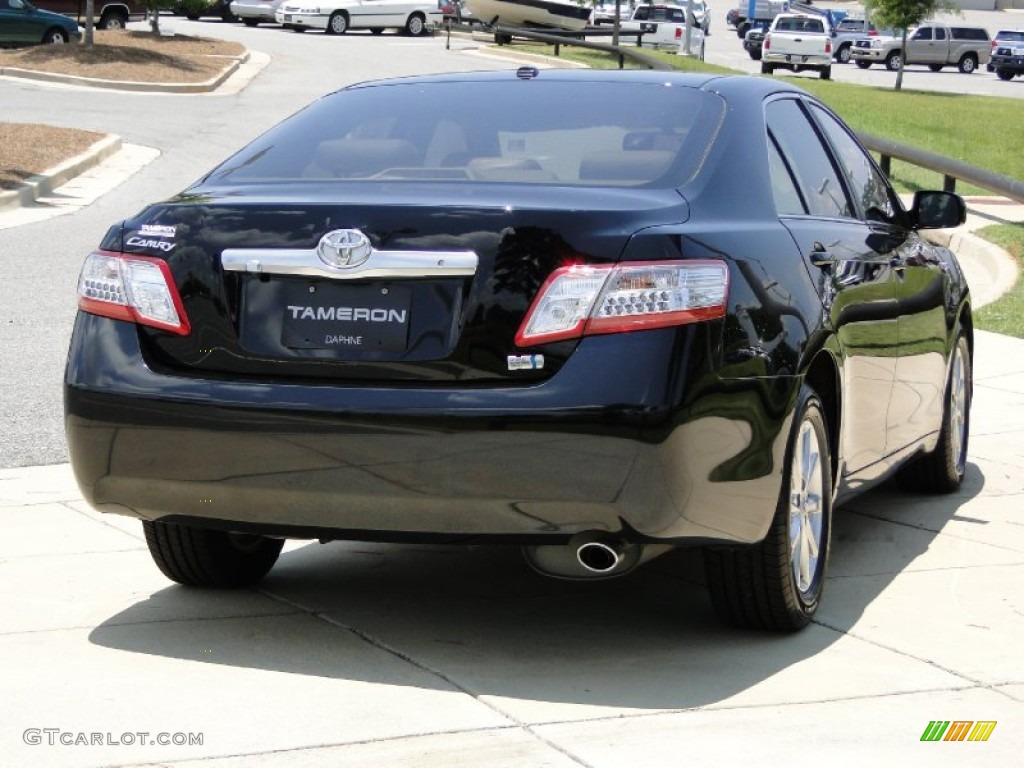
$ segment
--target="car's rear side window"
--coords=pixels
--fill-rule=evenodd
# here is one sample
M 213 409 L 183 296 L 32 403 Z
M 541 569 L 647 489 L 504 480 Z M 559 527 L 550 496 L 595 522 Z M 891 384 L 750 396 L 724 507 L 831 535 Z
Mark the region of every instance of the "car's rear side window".
M 965 40 L 986 41 L 990 39 L 986 30 L 982 28 L 973 28 L 951 27 L 952 38 L 960 40 Z
M 854 208 L 847 196 L 846 190 L 820 136 L 799 104 L 793 99 L 779 99 L 766 105 L 766 117 L 771 151 L 780 153 L 779 162 L 772 162 L 773 189 L 779 214 L 796 213 L 793 194 L 787 190 L 791 182 L 775 178 L 783 168 L 789 170 L 808 213 L 814 216 L 848 218 L 855 216 Z
M 724 114 L 721 97 L 689 87 L 659 83 L 525 80 L 391 84 L 349 89 L 324 98 L 264 135 L 211 173 L 210 181 L 261 182 L 270 180 L 353 181 L 427 180 L 437 182 L 476 182 L 609 186 L 681 186 L 699 168 Z

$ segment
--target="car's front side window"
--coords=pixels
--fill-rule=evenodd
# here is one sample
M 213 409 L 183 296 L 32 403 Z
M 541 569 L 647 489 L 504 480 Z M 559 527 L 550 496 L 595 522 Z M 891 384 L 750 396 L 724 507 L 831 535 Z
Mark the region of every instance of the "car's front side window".
M 854 195 L 865 219 L 895 224 L 900 223 L 902 211 L 889 184 L 864 150 L 841 124 L 828 112 L 816 105 L 811 106 L 812 111 L 834 149 L 838 161 Z

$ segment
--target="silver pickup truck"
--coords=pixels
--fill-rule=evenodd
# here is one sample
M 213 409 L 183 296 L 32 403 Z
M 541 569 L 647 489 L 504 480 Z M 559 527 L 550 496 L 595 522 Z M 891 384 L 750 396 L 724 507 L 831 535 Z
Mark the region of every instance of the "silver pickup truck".
M 991 38 L 985 28 L 954 26 L 937 23 L 926 23 L 908 32 L 904 65 L 921 64 L 936 72 L 947 66 L 957 66 L 960 72 L 969 74 L 988 62 L 991 54 Z M 899 69 L 901 59 L 904 55 L 901 38 L 894 36 L 879 36 L 857 40 L 851 50 L 851 55 L 857 66 L 865 69 L 876 63 L 883 63 L 891 72 Z
M 792 69 L 795 73 L 805 69 L 818 71 L 821 79 L 830 79 L 833 50 L 831 32 L 827 18 L 819 15 L 785 13 L 776 16 L 764 38 L 761 54 L 761 74 L 772 74 L 776 68 Z

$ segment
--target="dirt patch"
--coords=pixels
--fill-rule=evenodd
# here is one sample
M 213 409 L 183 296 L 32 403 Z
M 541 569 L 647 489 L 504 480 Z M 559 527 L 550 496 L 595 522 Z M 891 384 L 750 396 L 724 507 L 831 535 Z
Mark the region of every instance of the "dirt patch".
M 38 124 L 0 123 L 0 189 L 13 189 L 30 177 L 46 170 L 83 152 L 96 142 L 103 138 L 105 134 L 75 129 L 60 128 Z
M 231 63 L 222 57 L 238 57 L 245 53 L 245 47 L 237 43 L 219 40 L 181 36 L 154 36 L 150 33 L 120 30 L 96 30 L 94 47 L 88 50 L 83 44 L 69 45 L 41 45 L 23 49 L 0 51 L 0 67 L 10 67 L 110 80 L 161 83 L 199 83 L 214 77 Z
M 0 67 L 12 67 L 111 80 L 168 83 L 189 83 L 202 82 L 215 76 L 231 63 L 223 57 L 239 57 L 245 53 L 245 47 L 237 43 L 219 40 L 184 36 L 154 36 L 148 32 L 95 30 L 95 46 L 90 50 L 83 45 L 43 45 L 14 50 L 0 50 Z M 79 154 L 103 137 L 102 133 L 32 124 L 0 122 L 0 189 L 12 189 L 27 179 Z

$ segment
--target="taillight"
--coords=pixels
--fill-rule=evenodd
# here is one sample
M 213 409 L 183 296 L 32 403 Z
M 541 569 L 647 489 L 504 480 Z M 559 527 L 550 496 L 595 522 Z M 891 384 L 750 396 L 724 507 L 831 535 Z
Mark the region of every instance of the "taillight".
M 89 313 L 154 327 L 180 335 L 189 335 L 190 328 L 181 300 L 166 262 L 157 258 L 102 251 L 95 251 L 86 258 L 78 282 L 79 309 Z
M 766 35 L 763 39 L 763 49 L 767 51 L 770 47 L 770 36 Z
M 826 40 L 826 48 L 825 52 L 828 54 L 832 54 L 832 45 L 831 40 Z
M 614 266 L 595 266 L 577 265 L 560 268 L 549 276 L 535 298 L 515 338 L 516 344 L 522 347 L 591 335 L 617 333 L 679 325 L 724 317 L 728 292 L 728 270 L 723 261 L 685 261 L 628 263 Z

